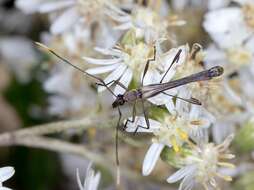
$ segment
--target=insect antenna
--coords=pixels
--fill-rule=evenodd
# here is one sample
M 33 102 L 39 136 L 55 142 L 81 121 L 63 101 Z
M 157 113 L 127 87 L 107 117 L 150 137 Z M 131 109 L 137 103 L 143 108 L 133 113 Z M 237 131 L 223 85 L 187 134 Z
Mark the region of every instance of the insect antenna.
M 109 91 L 112 94 L 116 97 L 118 96 L 114 94 L 114 93 L 107 85 L 111 83 L 115 83 L 119 85 L 126 90 L 128 89 L 123 85 L 123 84 L 118 81 L 112 81 L 106 84 L 101 78 L 95 76 L 90 74 L 79 67 L 73 64 L 69 61 L 61 56 L 53 50 L 43 44 L 39 43 L 40 42 L 35 42 L 35 44 L 44 49 L 48 51 L 57 57 L 65 63 L 69 65 L 86 75 L 99 81 L 101 83 L 96 83 L 99 85 L 105 86 Z M 115 135 L 115 153 L 117 169 L 117 185 L 121 184 L 120 183 L 120 165 L 118 153 L 119 137 L 120 121 L 121 123 L 122 114 L 120 109 L 118 105 L 119 120 L 118 118 L 118 120 Z
M 54 55 L 65 63 L 69 65 L 86 75 L 99 81 L 102 85 L 106 87 L 109 92 L 116 97 L 118 96 L 116 95 L 115 94 L 107 85 L 102 79 L 96 76 L 90 74 L 84 70 L 77 66 L 73 64 L 65 58 L 64 58 L 57 53 L 55 51 L 43 44 L 38 42 L 35 42 L 35 44 L 44 49 L 48 51 L 52 54 Z

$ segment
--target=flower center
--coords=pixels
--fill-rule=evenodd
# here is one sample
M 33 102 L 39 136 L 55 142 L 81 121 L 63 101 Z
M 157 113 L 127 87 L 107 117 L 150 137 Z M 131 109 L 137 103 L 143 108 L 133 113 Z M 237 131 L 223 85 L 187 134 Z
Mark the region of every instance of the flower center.
M 196 177 L 200 182 L 204 182 L 209 180 L 208 179 L 216 173 L 218 160 L 218 152 L 214 144 L 210 143 L 211 144 L 206 144 L 202 151 L 200 153 L 199 158 L 200 156 L 200 160 L 198 163 L 198 171 Z
M 135 76 L 141 76 L 139 75 L 143 72 L 146 62 L 153 57 L 153 48 L 148 46 L 143 43 L 139 43 L 135 45 L 126 45 L 124 49 L 126 53 L 125 52 L 124 59 L 124 63 L 130 67 L 133 71 Z
M 179 152 L 182 145 L 182 144 L 188 140 L 188 135 L 186 127 L 185 129 L 186 123 L 186 121 L 179 117 L 171 116 L 169 117 L 165 117 L 163 121 L 162 122 L 162 127 L 156 132 L 154 134 L 159 142 L 172 145 L 173 148 L 175 152 Z

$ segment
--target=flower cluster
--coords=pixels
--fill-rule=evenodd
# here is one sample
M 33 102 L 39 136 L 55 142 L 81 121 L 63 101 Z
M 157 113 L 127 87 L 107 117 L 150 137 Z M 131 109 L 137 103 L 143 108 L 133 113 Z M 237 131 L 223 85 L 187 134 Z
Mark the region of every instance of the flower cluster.
M 179 45 L 177 41 L 177 35 L 172 28 L 181 29 L 187 22 L 174 13 L 181 12 L 190 3 L 193 7 L 201 1 L 173 1 L 169 2 L 162 0 L 156 1 L 94 0 L 61 0 L 57 1 L 25 0 L 16 0 L 16 6 L 25 12 L 30 14 L 36 12 L 48 15 L 50 26 L 49 32 L 41 33 L 41 41 L 72 62 L 85 73 L 103 78 L 98 83 L 103 81 L 107 86 L 95 86 L 89 77 L 78 75 L 76 70 L 51 60 L 48 63 L 49 77 L 43 81 L 45 91 L 51 94 L 49 101 L 49 112 L 54 115 L 77 117 L 86 114 L 96 115 L 107 102 L 111 101 L 110 96 L 104 99 L 96 94 L 114 86 L 111 92 L 116 97 L 125 95 L 126 91 L 139 89 L 141 94 L 133 99 L 142 99 L 142 90 L 161 84 L 162 85 L 203 71 L 218 65 L 223 66 L 225 72 L 223 77 L 194 81 L 157 93 L 146 100 L 150 106 L 151 113 L 138 114 L 131 117 L 126 117 L 123 124 L 126 132 L 132 133 L 149 134 L 152 142 L 144 158 L 142 172 L 144 176 L 150 175 L 160 157 L 166 163 L 179 170 L 167 179 L 168 184 L 182 180 L 179 189 L 191 189 L 199 185 L 206 189 L 212 188 L 216 189 L 220 186 L 216 178 L 221 178 L 227 181 L 233 180 L 229 175 L 220 173 L 222 168 L 231 168 L 235 167 L 226 161 L 234 158 L 234 155 L 229 153 L 229 146 L 234 137 L 233 133 L 235 129 L 248 121 L 253 114 L 254 98 L 253 84 L 254 70 L 253 62 L 254 50 L 253 42 L 254 14 L 254 2 L 245 0 L 223 1 L 211 0 L 202 6 L 206 7 L 207 11 L 204 16 L 203 27 L 213 41 L 204 49 L 200 44 L 194 43 L 191 47 L 187 44 Z M 77 171 L 79 189 L 96 189 L 101 175 L 88 170 L 87 181 L 82 185 Z M 147 105 L 142 102 L 143 108 Z M 175 11 L 171 11 L 171 5 Z

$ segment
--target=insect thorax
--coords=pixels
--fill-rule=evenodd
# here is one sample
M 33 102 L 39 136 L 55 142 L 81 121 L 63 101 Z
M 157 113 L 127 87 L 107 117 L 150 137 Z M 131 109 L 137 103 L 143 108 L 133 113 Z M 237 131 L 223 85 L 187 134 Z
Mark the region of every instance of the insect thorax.
M 136 100 L 140 98 L 142 98 L 142 93 L 139 89 L 135 89 L 133 90 L 127 91 L 124 95 L 124 100 L 127 102 L 131 102 Z

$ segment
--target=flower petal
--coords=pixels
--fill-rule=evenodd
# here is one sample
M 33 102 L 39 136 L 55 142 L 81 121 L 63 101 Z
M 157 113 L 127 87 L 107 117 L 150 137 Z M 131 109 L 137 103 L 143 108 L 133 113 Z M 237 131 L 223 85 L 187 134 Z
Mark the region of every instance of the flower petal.
M 138 116 L 136 117 L 134 122 L 128 122 L 126 128 L 127 126 L 126 131 L 129 132 L 135 132 L 139 124 L 139 126 L 147 127 L 146 123 L 145 118 L 140 116 Z M 161 124 L 157 121 L 150 119 L 149 120 L 150 127 L 149 129 L 143 128 L 140 127 L 137 132 L 144 133 L 151 133 L 158 130 L 159 129 Z M 132 117 L 130 117 L 129 120 L 132 120 Z
M 76 3 L 72 0 L 61 0 L 63 1 L 50 2 L 42 4 L 39 8 L 39 12 L 42 13 L 46 13 L 58 10 L 63 8 L 68 7 L 75 4 Z
M 13 167 L 11 167 L 7 166 L 9 167 L 4 167 L 0 168 L 0 183 L 1 183 L 7 180 L 13 176 L 15 172 L 15 171 Z
M 53 23 L 50 28 L 50 31 L 54 34 L 59 34 L 66 30 L 71 28 L 78 20 L 80 17 L 76 8 L 77 7 L 73 7 L 63 12 L 63 14 L 58 17 Z
M 118 64 L 114 64 L 112 65 L 100 67 L 91 68 L 86 70 L 86 72 L 93 75 L 97 74 L 106 73 L 111 71 L 115 69 L 119 66 Z
M 78 185 L 80 190 L 83 190 L 83 186 L 80 179 L 79 169 L 77 167 L 76 172 L 76 176 Z
M 129 67 L 124 73 L 122 77 L 120 78 L 119 82 L 123 84 L 126 87 L 128 87 L 133 75 L 132 71 Z M 117 84 L 114 90 L 114 93 L 117 94 L 124 94 L 124 93 L 126 90 L 120 86 L 118 85 Z
M 186 166 L 180 169 L 170 176 L 167 180 L 168 183 L 174 183 L 180 180 L 189 174 L 193 172 L 194 172 L 194 171 L 196 167 L 192 165 L 188 166 Z
M 245 40 L 252 34 L 252 31 L 246 26 L 241 8 L 235 7 L 230 7 L 208 12 L 205 16 L 205 20 L 203 24 L 203 25 L 205 29 L 210 35 L 212 39 L 216 42 L 217 42 L 220 47 L 225 48 L 231 47 L 237 45 L 239 45 Z
M 83 57 L 84 60 L 91 64 L 100 65 L 109 65 L 118 63 L 123 59 L 119 58 L 115 59 L 116 58 L 110 59 L 100 59 L 85 57 Z
M 103 80 L 105 81 L 103 82 L 108 83 L 114 80 L 118 80 L 123 74 L 125 71 L 127 67 L 128 66 L 124 64 L 120 64 L 118 68 L 116 69 Z M 98 88 L 98 92 L 101 92 L 105 90 L 107 88 L 103 86 L 99 86 Z M 113 83 L 110 83 L 112 84 L 108 85 L 109 88 Z
M 156 163 L 164 147 L 164 144 L 157 143 L 153 143 L 149 148 L 145 156 L 143 163 L 142 172 L 143 176 L 146 176 L 150 174 L 155 166 Z
M 15 6 L 22 10 L 24 13 L 29 14 L 36 12 L 39 9 L 40 5 L 45 1 L 43 0 L 29 0 L 31 1 L 27 0 L 19 0 L 15 1 Z
M 114 49 L 103 48 L 99 47 L 95 47 L 94 49 L 96 49 L 94 50 L 100 53 L 105 55 L 109 55 L 114 56 L 121 57 L 122 53 L 121 55 L 121 51 Z

